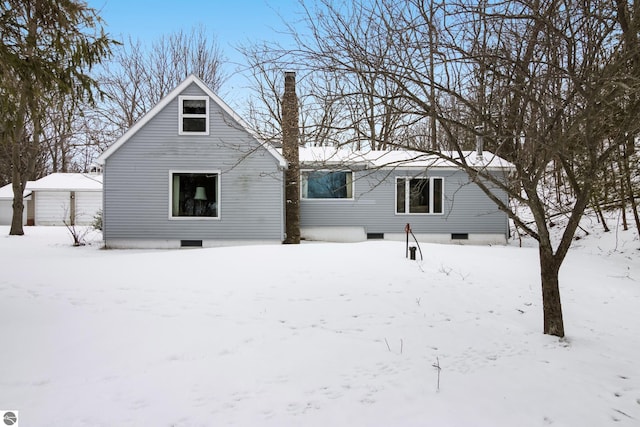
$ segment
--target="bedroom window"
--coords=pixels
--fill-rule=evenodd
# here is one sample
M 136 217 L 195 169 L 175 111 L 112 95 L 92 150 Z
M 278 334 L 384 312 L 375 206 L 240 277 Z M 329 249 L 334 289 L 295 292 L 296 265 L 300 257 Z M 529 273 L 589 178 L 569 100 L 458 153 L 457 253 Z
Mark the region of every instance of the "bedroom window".
M 443 213 L 444 183 L 444 179 L 435 177 L 431 178 L 418 177 L 416 178 L 396 178 L 396 214 L 439 214 Z
M 209 97 L 205 96 L 195 96 L 191 97 L 181 96 L 179 99 L 179 134 L 183 135 L 192 134 L 209 134 Z
M 171 218 L 178 218 L 188 217 L 216 218 L 220 215 L 218 206 L 219 196 L 219 174 L 216 172 L 198 173 L 184 172 L 175 172 L 171 174 Z
M 306 199 L 353 199 L 353 180 L 351 171 L 301 171 L 301 198 Z

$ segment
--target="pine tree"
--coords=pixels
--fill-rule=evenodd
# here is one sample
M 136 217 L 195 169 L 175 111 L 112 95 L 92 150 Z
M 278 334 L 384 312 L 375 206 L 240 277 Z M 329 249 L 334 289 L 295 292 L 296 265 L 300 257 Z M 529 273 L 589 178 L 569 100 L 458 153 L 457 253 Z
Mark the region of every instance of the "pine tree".
M 11 235 L 23 235 L 22 218 L 24 206 L 23 193 L 28 179 L 33 178 L 36 164 L 42 153 L 41 137 L 45 112 L 54 105 L 51 100 L 59 100 L 61 96 L 92 102 L 97 85 L 88 73 L 91 67 L 101 62 L 110 55 L 112 46 L 116 43 L 105 34 L 96 11 L 79 0 L 5 0 L 0 5 L 0 31 L 2 35 L 0 50 L 0 144 L 4 157 L 9 159 L 14 196 Z

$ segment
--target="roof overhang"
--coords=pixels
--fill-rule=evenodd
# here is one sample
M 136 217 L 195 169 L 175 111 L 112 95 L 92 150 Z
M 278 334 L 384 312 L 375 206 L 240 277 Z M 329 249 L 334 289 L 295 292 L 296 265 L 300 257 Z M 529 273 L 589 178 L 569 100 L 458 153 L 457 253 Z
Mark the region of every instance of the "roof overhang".
M 418 151 L 404 150 L 382 151 L 355 151 L 347 149 L 339 149 L 332 147 L 307 147 L 300 149 L 300 161 L 301 167 L 323 168 L 332 169 L 345 167 L 363 169 L 385 169 L 422 170 L 435 168 L 440 169 L 458 170 L 466 167 L 478 170 L 499 170 L 503 171 L 513 169 L 513 165 L 495 154 L 485 151 L 479 156 L 474 151 L 462 152 L 462 159 L 459 152 L 426 153 Z

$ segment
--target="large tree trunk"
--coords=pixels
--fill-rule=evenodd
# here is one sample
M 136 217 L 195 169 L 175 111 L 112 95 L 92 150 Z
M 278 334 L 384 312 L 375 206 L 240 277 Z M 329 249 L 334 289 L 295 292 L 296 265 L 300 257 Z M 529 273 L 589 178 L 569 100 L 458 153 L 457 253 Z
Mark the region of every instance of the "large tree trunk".
M 24 235 L 23 224 L 24 201 L 23 196 L 24 187 L 21 178 L 19 178 L 19 174 L 14 173 L 12 186 L 14 195 L 12 207 L 13 207 L 12 221 L 9 234 L 12 235 Z M 18 177 L 16 180 L 16 174 Z
M 544 322 L 543 333 L 560 337 L 565 336 L 562 309 L 559 287 L 559 279 L 558 279 L 560 264 L 555 258 L 550 248 L 544 248 L 541 244 L 539 248 L 540 256 L 540 262 L 542 289 Z
M 291 72 L 286 72 L 284 93 L 282 101 L 282 133 L 283 155 L 288 163 L 288 168 L 285 172 L 285 228 L 286 236 L 283 243 L 288 244 L 300 244 L 300 186 L 299 151 L 298 147 L 299 141 L 298 104 L 297 96 L 295 92 L 295 73 Z
M 22 138 L 22 132 L 18 131 L 11 142 L 12 146 L 12 171 L 13 207 L 12 221 L 9 233 L 11 235 L 24 235 L 23 224 L 23 216 L 24 206 L 23 193 L 26 182 L 21 169 L 23 165 L 22 153 L 20 145 Z
M 540 272 L 542 292 L 543 312 L 543 333 L 560 337 L 565 335 L 559 284 L 559 269 L 565 257 L 580 219 L 580 214 L 586 205 L 587 196 L 583 194 L 579 196 L 573 211 L 570 217 L 559 245 L 555 252 L 547 224 L 547 219 L 543 201 L 539 198 L 536 190 L 537 185 L 528 181 L 523 183 L 526 192 L 530 199 L 530 208 L 536 222 L 539 253 Z

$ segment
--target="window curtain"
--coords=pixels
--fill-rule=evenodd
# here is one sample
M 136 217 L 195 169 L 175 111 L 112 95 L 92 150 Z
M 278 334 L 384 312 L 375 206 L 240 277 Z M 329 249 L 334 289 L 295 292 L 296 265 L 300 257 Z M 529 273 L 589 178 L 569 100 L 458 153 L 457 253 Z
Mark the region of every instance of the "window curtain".
M 345 180 L 346 190 L 346 198 L 353 198 L 353 173 L 351 172 L 343 172 L 346 176 Z
M 173 177 L 173 183 L 172 190 L 173 188 L 172 205 L 172 216 L 180 216 L 180 176 L 176 174 Z

